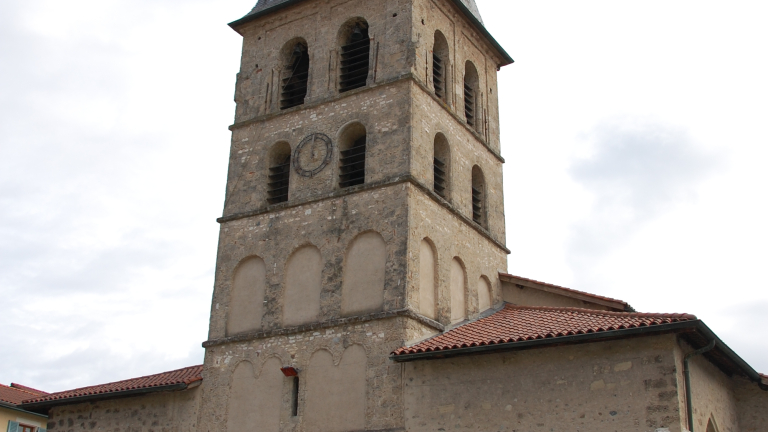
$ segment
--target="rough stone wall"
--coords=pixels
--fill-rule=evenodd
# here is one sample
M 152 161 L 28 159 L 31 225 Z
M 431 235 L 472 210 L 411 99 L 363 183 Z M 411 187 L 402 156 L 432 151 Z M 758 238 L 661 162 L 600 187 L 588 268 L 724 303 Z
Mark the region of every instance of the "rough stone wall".
M 500 138 L 497 90 L 497 67 L 502 61 L 491 47 L 484 39 L 469 23 L 464 16 L 450 0 L 414 0 L 412 40 L 416 57 L 413 67 L 413 75 L 426 87 L 434 92 L 432 73 L 432 53 L 435 32 L 439 30 L 447 39 L 450 50 L 450 78 L 451 88 L 447 104 L 450 111 L 464 120 L 463 91 L 464 72 L 466 61 L 472 61 L 477 69 L 480 81 L 478 99 L 478 106 L 482 108 L 482 125 L 477 135 L 498 153 L 500 148 Z
M 413 102 L 413 135 L 411 171 L 412 175 L 431 189 L 433 182 L 433 164 L 435 136 L 440 132 L 446 137 L 450 147 L 451 165 L 449 195 L 448 200 L 453 207 L 472 221 L 472 169 L 475 164 L 481 168 L 485 177 L 488 230 L 494 239 L 503 244 L 505 243 L 505 230 L 502 161 L 476 138 L 465 125 L 457 121 L 431 94 L 424 91 L 422 87 L 413 84 L 412 98 Z
M 330 352 L 338 366 L 346 349 L 354 345 L 362 346 L 367 354 L 365 411 L 365 430 L 385 430 L 403 427 L 402 366 L 389 360 L 389 353 L 409 341 L 422 339 L 435 330 L 407 317 L 389 318 L 322 328 L 238 343 L 226 343 L 207 347 L 204 373 L 205 391 L 199 431 L 211 432 L 224 430 L 228 420 L 228 400 L 232 375 L 239 362 L 250 361 L 258 371 L 269 359 L 278 358 L 283 365 L 298 368 L 300 380 L 313 372 L 308 370 L 310 360 L 315 353 L 322 350 Z M 305 425 L 304 417 L 307 400 L 306 387 L 300 385 L 298 417 L 291 416 L 290 382 L 286 380 L 283 393 L 274 395 L 282 400 L 280 432 L 315 432 Z
M 286 278 L 285 269 L 289 256 L 300 247 L 311 244 L 320 250 L 324 264 L 322 273 L 321 313 L 319 322 L 341 317 L 342 278 L 346 252 L 351 242 L 361 233 L 375 230 L 382 236 L 386 244 L 388 260 L 385 274 L 384 311 L 404 308 L 407 260 L 406 256 L 407 240 L 407 191 L 403 183 L 320 201 L 223 223 L 221 227 L 209 335 L 210 340 L 226 337 L 226 321 L 230 307 L 232 282 L 235 268 L 244 259 L 256 255 L 265 260 L 267 271 L 267 278 L 264 314 L 261 327 L 266 330 L 279 328 L 282 324 L 283 298 Z
M 352 122 L 358 122 L 366 128 L 367 135 L 366 164 L 366 183 L 382 182 L 386 179 L 407 174 L 410 139 L 410 93 L 407 80 L 375 88 L 361 89 L 340 99 L 299 111 L 295 111 L 233 128 L 232 142 L 224 216 L 268 208 L 267 197 L 268 155 L 270 147 L 279 142 L 288 142 L 293 153 L 304 137 L 314 133 L 324 133 L 334 141 L 334 152 L 329 165 L 314 177 L 299 176 L 292 168 L 290 175 L 289 205 L 296 202 L 322 198 L 339 190 L 338 142 L 340 133 Z M 282 207 L 278 205 L 269 209 Z
M 477 288 L 480 277 L 485 276 L 491 283 L 491 304 L 498 304 L 501 300 L 501 289 L 498 272 L 506 268 L 506 251 L 502 250 L 498 245 L 482 235 L 437 203 L 428 195 L 420 189 L 409 184 L 409 232 L 408 301 L 413 310 L 420 310 L 419 299 L 419 246 L 422 239 L 429 238 L 435 247 L 437 262 L 438 295 L 437 299 L 438 321 L 446 325 L 451 323 L 450 287 L 451 261 L 457 256 L 464 267 L 467 279 L 465 303 L 467 310 L 467 317 L 472 318 L 479 314 L 478 305 Z
M 693 417 L 694 421 L 693 428 L 694 432 L 705 432 L 710 418 L 714 419 L 720 432 L 740 432 L 737 403 L 732 386 L 732 379 L 726 375 L 703 356 L 697 356 L 690 361 L 691 377 L 691 385 L 693 408 Z M 683 417 L 682 422 L 683 427 L 687 425 L 687 414 L 685 414 L 685 391 L 681 383 L 681 396 Z M 679 358 L 683 359 L 686 354 L 695 350 L 681 341 Z M 679 368 L 683 371 L 683 365 L 681 361 Z
M 411 0 L 380 1 L 376 0 L 333 0 L 306 2 L 265 16 L 245 25 L 238 29 L 244 37 L 241 69 L 239 74 L 235 99 L 237 106 L 236 123 L 262 116 L 279 112 L 279 79 L 283 67 L 281 53 L 287 42 L 303 37 L 308 44 L 310 60 L 310 71 L 307 103 L 314 103 L 337 97 L 339 53 L 339 30 L 350 19 L 361 17 L 368 21 L 371 44 L 369 84 L 389 81 L 408 72 L 412 61 L 410 57 Z
M 598 343 L 429 361 L 417 361 L 406 364 L 404 373 L 405 417 L 407 431 L 413 432 L 443 430 L 483 431 L 600 431 L 653 432 L 667 429 L 671 432 L 680 432 L 675 371 L 674 336 L 660 336 L 620 341 Z
M 98 431 L 121 432 L 188 432 L 197 430 L 197 420 L 200 404 L 201 386 L 182 391 L 155 393 L 141 396 L 56 407 L 51 410 L 47 430 L 57 432 Z
M 748 380 L 739 378 L 734 378 L 732 385 L 734 391 L 738 413 L 738 421 L 741 432 L 764 432 L 768 424 L 768 391 L 761 390 L 757 384 Z

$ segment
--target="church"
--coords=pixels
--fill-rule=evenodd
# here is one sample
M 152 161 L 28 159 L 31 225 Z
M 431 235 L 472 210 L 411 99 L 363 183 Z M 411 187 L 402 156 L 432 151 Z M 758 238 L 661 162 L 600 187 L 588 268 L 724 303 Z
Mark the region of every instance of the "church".
M 768 428 L 768 377 L 759 374 L 693 314 L 641 314 L 624 302 L 508 274 L 497 83 L 497 72 L 514 61 L 485 28 L 475 0 L 259 0 L 251 12 L 229 25 L 243 37 L 242 59 L 235 90 L 236 107 L 220 235 L 204 365 L 27 399 L 19 407 L 49 416 L 47 431 L 162 432 L 434 432 L 438 431 L 541 432 L 765 432 Z

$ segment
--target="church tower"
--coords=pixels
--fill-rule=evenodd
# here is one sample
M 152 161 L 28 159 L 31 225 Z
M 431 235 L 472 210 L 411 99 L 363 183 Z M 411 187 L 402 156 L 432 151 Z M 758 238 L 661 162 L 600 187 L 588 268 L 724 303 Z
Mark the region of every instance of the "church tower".
M 199 431 L 307 431 L 336 432 L 399 430 L 405 427 L 401 365 L 389 359 L 394 350 L 476 317 L 502 302 L 499 272 L 506 270 L 506 255 L 496 71 L 513 61 L 484 28 L 474 0 L 259 0 L 251 13 L 229 25 L 243 37 L 242 63 L 235 90 L 236 109 L 219 245 L 204 373 L 205 385 L 199 420 Z

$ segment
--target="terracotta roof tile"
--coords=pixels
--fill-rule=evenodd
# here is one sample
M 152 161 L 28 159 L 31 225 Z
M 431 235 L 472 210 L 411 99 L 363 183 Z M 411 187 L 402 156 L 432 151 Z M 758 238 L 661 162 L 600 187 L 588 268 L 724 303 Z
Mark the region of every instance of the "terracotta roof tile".
M 20 404 L 24 400 L 34 397 L 40 396 L 42 394 L 20 388 L 13 387 L 0 384 L 0 401 L 9 404 L 16 405 Z
M 598 295 L 565 287 L 560 286 L 532 279 L 514 275 L 502 273 L 500 273 L 500 276 L 506 276 L 524 280 L 539 284 L 582 295 L 610 302 L 614 302 L 628 306 L 628 303 L 622 300 L 612 298 Z
M 160 387 L 177 384 L 190 384 L 194 382 L 202 380 L 202 375 L 203 366 L 199 365 L 168 372 L 110 383 L 54 393 L 41 397 L 23 400 L 25 404 L 53 401 L 59 401 L 78 397 L 116 393 L 125 391 L 141 389 L 150 389 L 156 387 Z
M 507 304 L 503 309 L 485 318 L 461 326 L 410 347 L 404 347 L 392 352 L 395 356 L 409 354 L 449 350 L 472 347 L 560 337 L 650 326 L 693 320 L 697 319 L 694 315 L 684 314 L 652 314 L 600 311 L 576 308 L 526 307 Z
M 40 395 L 46 395 L 50 393 L 43 391 L 39 390 L 26 386 L 16 383 L 11 383 L 11 388 L 15 388 L 29 392 Z

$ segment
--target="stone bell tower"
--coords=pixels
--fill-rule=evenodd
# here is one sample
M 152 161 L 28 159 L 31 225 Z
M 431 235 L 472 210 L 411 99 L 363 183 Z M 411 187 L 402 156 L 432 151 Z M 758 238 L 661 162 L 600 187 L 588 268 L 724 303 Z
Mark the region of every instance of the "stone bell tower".
M 506 271 L 506 257 L 496 71 L 513 61 L 485 30 L 474 0 L 259 0 L 251 13 L 229 25 L 243 37 L 242 63 L 235 90 L 236 109 L 223 214 L 205 362 L 205 387 L 198 426 L 201 431 L 369 431 L 400 430 L 405 427 L 400 366 L 388 358 L 393 350 L 475 317 L 501 302 L 499 271 Z

